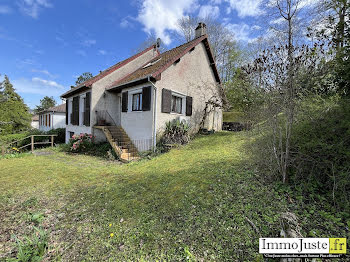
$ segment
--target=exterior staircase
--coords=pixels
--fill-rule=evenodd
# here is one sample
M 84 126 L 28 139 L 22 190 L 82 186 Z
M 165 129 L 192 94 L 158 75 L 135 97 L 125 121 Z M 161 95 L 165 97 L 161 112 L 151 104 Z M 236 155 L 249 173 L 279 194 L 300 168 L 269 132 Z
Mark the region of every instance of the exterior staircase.
M 139 159 L 139 157 L 138 150 L 122 127 L 118 126 L 102 126 L 98 127 L 95 127 L 101 129 L 104 133 L 108 141 L 111 145 L 114 150 L 119 157 L 121 161 L 126 162 Z

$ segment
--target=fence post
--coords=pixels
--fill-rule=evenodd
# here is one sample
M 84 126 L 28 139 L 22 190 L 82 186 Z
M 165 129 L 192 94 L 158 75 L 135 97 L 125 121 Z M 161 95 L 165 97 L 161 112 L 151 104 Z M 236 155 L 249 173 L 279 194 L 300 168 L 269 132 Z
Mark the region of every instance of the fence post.
M 32 135 L 31 138 L 31 151 L 33 154 L 34 148 L 34 135 Z
M 55 136 L 51 135 L 51 147 L 54 147 L 54 137 Z

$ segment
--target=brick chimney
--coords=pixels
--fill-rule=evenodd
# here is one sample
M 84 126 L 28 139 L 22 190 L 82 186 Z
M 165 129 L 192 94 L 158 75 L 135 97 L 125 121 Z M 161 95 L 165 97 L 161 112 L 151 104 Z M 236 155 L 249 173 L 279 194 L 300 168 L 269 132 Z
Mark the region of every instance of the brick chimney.
M 200 22 L 196 28 L 195 31 L 195 38 L 196 38 L 200 37 L 206 34 L 207 33 L 206 31 L 206 27 L 205 23 Z

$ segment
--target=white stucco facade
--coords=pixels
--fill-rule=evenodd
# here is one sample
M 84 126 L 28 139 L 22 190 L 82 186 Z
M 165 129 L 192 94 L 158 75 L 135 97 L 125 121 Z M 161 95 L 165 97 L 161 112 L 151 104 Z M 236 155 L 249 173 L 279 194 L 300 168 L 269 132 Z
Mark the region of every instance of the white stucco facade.
M 108 115 L 110 125 L 121 126 L 140 151 L 151 149 L 164 130 L 167 122 L 177 119 L 185 121 L 190 125 L 192 133 L 198 132 L 205 114 L 204 129 L 222 131 L 222 109 L 218 107 L 206 107 L 207 102 L 214 98 L 221 99 L 218 84 L 219 80 L 214 73 L 208 53 L 208 47 L 203 42 L 199 42 L 172 64 L 163 70 L 160 77 L 150 82 L 150 78 L 141 84 L 128 84 L 127 87 L 106 91 L 114 82 L 130 75 L 136 70 L 144 66 L 158 54 L 153 48 L 109 74 L 93 83 L 92 86 L 67 98 L 68 107 L 68 124 L 66 128 L 66 142 L 74 134 L 86 133 L 94 135 L 97 142 L 106 140 L 104 133 L 99 129 L 93 127 L 98 124 L 98 117 L 103 113 Z M 133 95 L 142 93 L 144 87 L 151 87 L 150 104 L 150 110 L 145 111 L 139 110 L 133 110 Z M 171 96 L 176 96 L 181 103 L 175 112 L 166 113 L 162 112 L 162 95 L 163 89 L 171 90 Z M 90 126 L 83 126 L 83 113 L 84 97 L 87 92 L 91 92 Z M 73 97 L 79 97 L 79 125 L 71 125 L 72 102 Z M 124 92 L 128 92 L 127 107 L 127 112 L 122 112 L 122 97 Z M 192 98 L 192 115 L 186 116 L 186 99 Z
M 63 112 L 48 112 L 40 114 L 39 115 L 39 130 L 42 131 L 46 132 L 50 130 L 60 128 L 64 128 L 66 127 L 65 122 L 65 113 Z
M 166 122 L 180 118 L 186 121 L 191 127 L 191 132 L 197 132 L 202 119 L 204 115 L 204 111 L 206 102 L 213 97 L 220 97 L 217 83 L 209 62 L 208 56 L 203 43 L 199 43 L 193 51 L 189 52 L 182 57 L 178 63 L 172 65 L 162 73 L 161 80 L 156 82 L 157 92 L 157 114 L 156 125 L 157 133 L 161 133 L 164 129 Z M 183 96 L 182 106 L 186 105 L 186 96 L 193 97 L 192 112 L 192 116 L 186 116 L 183 108 L 182 114 L 172 113 L 161 113 L 162 93 L 163 88 L 171 90 L 174 95 Z M 220 108 L 216 108 L 206 119 L 204 127 L 210 130 L 222 131 L 222 111 Z
M 31 127 L 34 129 L 39 129 L 39 121 L 37 120 L 32 120 L 31 123 Z
M 154 140 L 158 139 L 165 128 L 167 122 L 177 119 L 185 121 L 190 125 L 192 134 L 197 132 L 205 113 L 206 102 L 214 97 L 220 98 L 217 82 L 213 73 L 204 45 L 201 43 L 192 51 L 184 55 L 178 63 L 172 65 L 163 72 L 160 80 L 154 83 L 149 82 L 131 87 L 123 89 L 121 93 L 128 91 L 128 112 L 118 112 L 114 117 L 120 117 L 120 124 L 132 140 L 136 142 L 136 147 L 139 140 L 150 140 L 153 142 L 149 144 L 149 150 L 154 144 Z M 151 109 L 148 111 L 132 111 L 132 98 L 133 94 L 142 92 L 142 88 L 147 86 L 152 86 L 151 99 Z M 162 90 L 165 89 L 171 90 L 172 94 L 182 99 L 182 104 L 181 113 L 162 113 Z M 211 108 L 205 119 L 204 128 L 211 130 L 222 131 L 222 109 L 218 107 L 216 108 Z M 186 96 L 192 97 L 192 116 L 186 116 Z M 120 100 L 121 94 L 117 94 L 118 97 L 116 105 L 121 109 Z
M 68 124 L 66 130 L 66 142 L 68 142 L 72 134 L 88 133 L 94 135 L 96 143 L 97 142 L 107 141 L 104 133 L 100 130 L 92 127 L 97 124 L 97 116 L 101 113 L 108 112 L 108 115 L 112 118 L 114 123 L 109 124 L 121 125 L 120 95 L 113 93 L 104 91 L 108 87 L 114 82 L 133 72 L 148 61 L 159 54 L 157 49 L 152 48 L 138 55 L 133 59 L 125 64 L 92 84 L 91 88 L 89 90 L 75 94 L 67 98 L 68 103 Z M 87 92 L 91 92 L 90 126 L 88 127 L 83 125 L 82 121 L 83 117 L 79 116 L 80 125 L 72 125 L 70 120 L 72 109 L 72 103 L 73 97 L 79 96 L 80 102 L 79 110 L 82 115 L 83 111 L 83 98 Z

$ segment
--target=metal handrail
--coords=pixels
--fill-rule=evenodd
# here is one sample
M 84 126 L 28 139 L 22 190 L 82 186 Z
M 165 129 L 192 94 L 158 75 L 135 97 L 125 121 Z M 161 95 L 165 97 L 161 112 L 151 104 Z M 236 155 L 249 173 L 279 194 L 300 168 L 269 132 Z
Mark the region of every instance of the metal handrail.
M 116 124 L 114 120 L 111 116 L 107 110 L 103 110 L 99 111 L 96 110 L 95 112 L 96 114 L 96 124 L 97 126 L 101 125 L 102 122 L 103 121 L 106 123 L 102 125 L 108 125 L 116 126 Z

